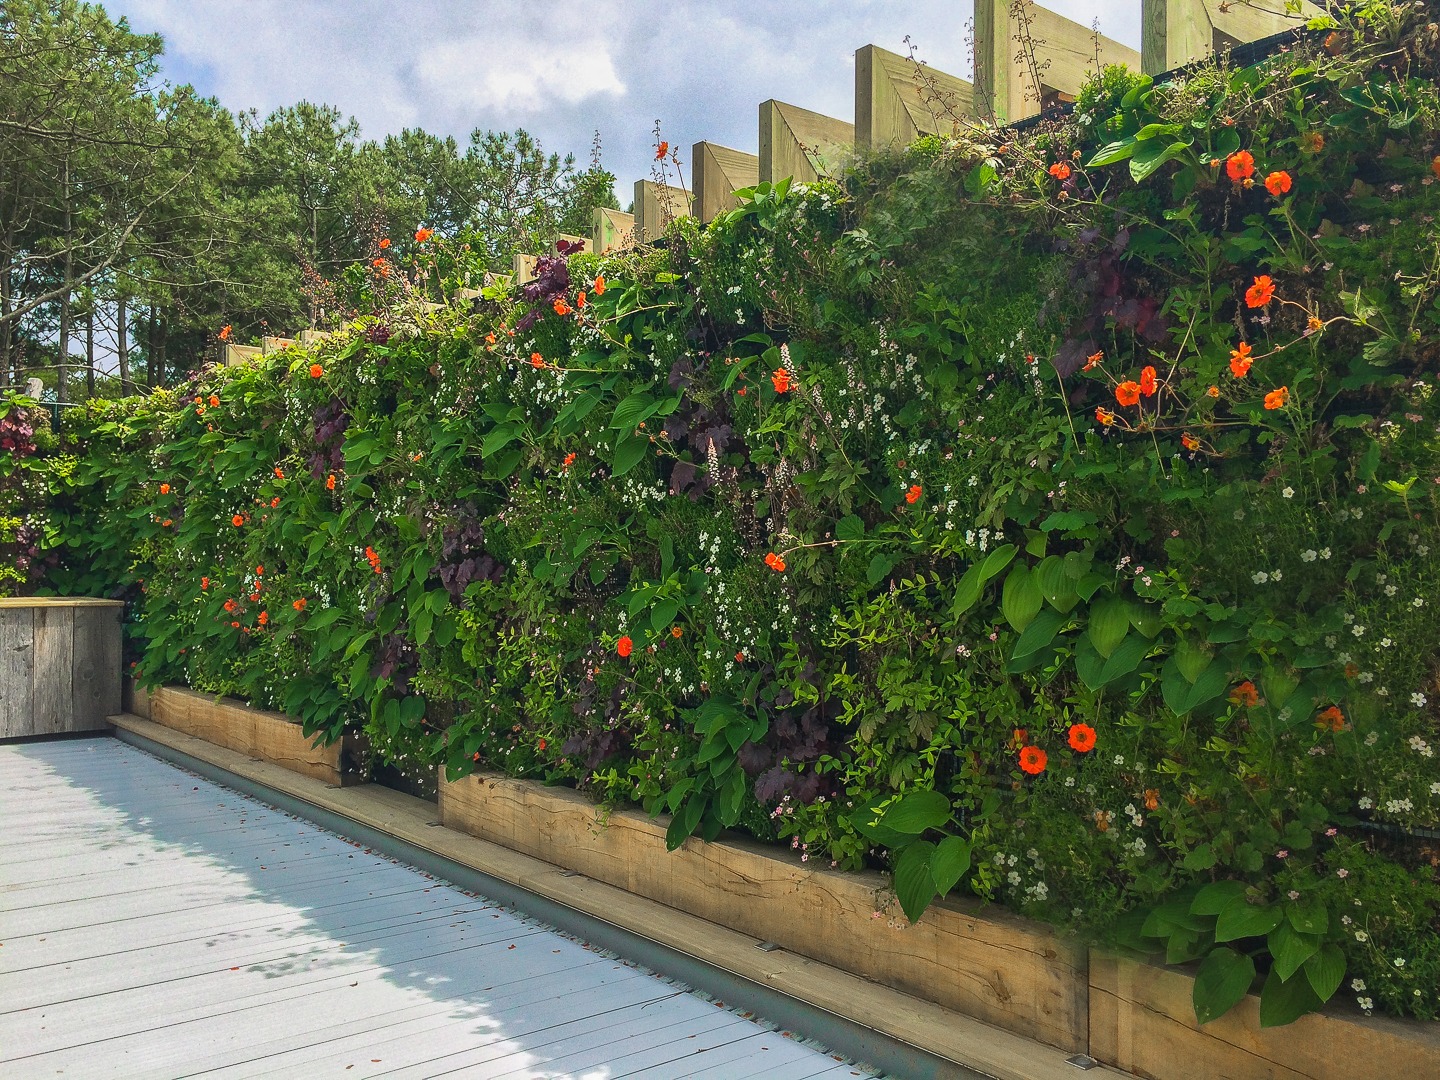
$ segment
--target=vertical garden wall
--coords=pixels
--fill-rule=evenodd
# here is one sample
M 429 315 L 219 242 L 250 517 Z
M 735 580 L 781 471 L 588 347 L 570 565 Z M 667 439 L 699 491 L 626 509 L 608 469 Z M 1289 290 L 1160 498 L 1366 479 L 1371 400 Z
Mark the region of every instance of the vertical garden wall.
M 180 390 L 88 408 L 57 447 L 0 463 L 40 474 L 50 495 L 49 588 L 127 597 L 136 678 L 239 695 L 333 736 L 363 726 L 380 755 L 461 774 L 481 764 L 673 815 L 669 839 L 739 827 L 828 866 L 890 865 L 899 907 L 913 919 L 939 894 L 969 891 L 1089 936 L 1179 961 L 1201 960 L 1195 1006 L 1205 1020 L 1262 984 L 1262 1019 L 1281 1024 L 1342 991 L 1368 1010 L 1433 1018 L 1440 1009 L 1437 717 L 1440 374 L 1440 112 L 1433 28 L 1417 8 L 1385 8 L 1250 69 L 1214 63 L 1164 85 L 1112 68 L 1085 89 L 1071 118 L 1017 132 L 973 133 L 859 161 L 840 183 L 762 185 L 703 232 L 684 221 L 653 251 L 542 260 L 533 283 L 434 311 L 468 255 L 425 230 L 376 252 L 343 283 L 364 315 L 321 344 L 198 375 Z

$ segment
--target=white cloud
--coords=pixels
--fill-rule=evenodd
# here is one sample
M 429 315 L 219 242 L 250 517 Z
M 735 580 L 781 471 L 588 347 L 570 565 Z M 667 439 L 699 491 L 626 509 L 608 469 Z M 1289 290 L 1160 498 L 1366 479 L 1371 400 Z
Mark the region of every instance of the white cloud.
M 588 41 L 562 49 L 539 64 L 534 60 L 533 43 L 510 33 L 450 41 L 424 48 L 413 64 L 421 95 L 441 97 L 451 109 L 462 107 L 483 112 L 530 114 L 539 113 L 557 105 L 573 106 L 599 95 L 622 96 L 626 89 L 603 42 Z

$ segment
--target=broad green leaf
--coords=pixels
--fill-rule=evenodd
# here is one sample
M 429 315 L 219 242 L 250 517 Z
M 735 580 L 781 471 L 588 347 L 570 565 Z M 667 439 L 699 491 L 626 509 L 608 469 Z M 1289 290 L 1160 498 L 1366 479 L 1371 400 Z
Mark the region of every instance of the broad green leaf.
M 1288 920 L 1295 930 L 1305 933 L 1319 935 L 1325 933 L 1329 925 L 1329 913 L 1324 903 L 1318 897 L 1308 896 L 1295 901 L 1286 902 L 1285 909 Z
M 1221 1016 L 1243 999 L 1256 976 L 1253 960 L 1247 955 L 1228 947 L 1219 947 L 1210 952 L 1201 964 L 1196 974 L 1192 997 L 1197 1021 L 1203 1025 Z
M 1216 942 L 1224 942 L 1250 937 L 1267 936 L 1284 917 L 1280 906 L 1251 904 L 1241 895 L 1230 901 L 1219 913 L 1216 928 Z
M 943 897 L 950 892 L 971 867 L 972 857 L 970 841 L 958 836 L 950 836 L 939 842 L 930 860 L 930 870 L 938 895 Z
M 1043 603 L 1043 597 L 1034 575 L 1027 566 L 1021 565 L 1013 567 L 1005 581 L 1002 592 L 1002 612 L 1006 620 L 1015 630 L 1023 632 L 1038 613 Z
M 949 820 L 952 812 L 949 798 L 941 792 L 930 790 L 922 790 L 909 793 L 887 807 L 881 820 L 881 824 L 900 833 L 918 835 L 931 828 L 939 828 Z
M 1244 895 L 1247 889 L 1246 883 L 1235 880 L 1222 880 L 1205 885 L 1197 894 L 1190 907 L 1191 912 L 1198 915 L 1218 915 L 1233 900 Z
M 1111 594 L 1103 597 L 1092 604 L 1089 613 L 1087 635 L 1099 654 L 1108 659 L 1124 639 L 1130 628 L 1130 604 L 1124 599 Z
M 1288 980 L 1312 956 L 1319 951 L 1322 941 L 1317 935 L 1302 933 L 1294 929 L 1288 921 L 1282 920 L 1267 936 L 1267 945 L 1273 959 L 1273 968 L 1283 979 Z
M 1075 587 L 1075 581 L 1068 572 L 1064 559 L 1059 556 L 1049 556 L 1041 561 L 1035 570 L 1036 579 L 1044 599 L 1059 612 L 1067 613 L 1077 605 L 1080 599 Z
M 851 514 L 840 519 L 836 526 L 835 535 L 838 540 L 845 541 L 854 541 L 863 538 L 865 531 L 863 521 L 856 515 Z
M 644 458 L 649 445 L 648 438 L 628 436 L 618 440 L 615 449 L 613 468 L 613 475 L 617 478 L 628 473 Z
M 1327 943 L 1305 963 L 1304 972 L 1313 990 L 1322 1002 L 1328 1001 L 1338 989 L 1343 979 L 1346 969 L 1346 963 L 1343 953 L 1339 947 L 1332 943 Z
M 1319 1009 L 1323 1003 L 1306 978 L 1294 978 L 1286 981 L 1272 968 L 1261 991 L 1260 1018 L 1262 1028 L 1281 1026 L 1291 1023 L 1302 1015 Z
M 1039 613 L 1019 637 L 1013 653 L 1013 658 L 1018 659 L 1029 656 L 1049 646 L 1066 620 L 1066 616 L 1058 611 L 1048 609 Z
M 906 916 L 911 923 L 915 923 L 936 895 L 936 885 L 930 870 L 930 861 L 935 849 L 935 844 L 922 840 L 908 844 L 900 851 L 894 863 L 893 882 L 896 895 Z

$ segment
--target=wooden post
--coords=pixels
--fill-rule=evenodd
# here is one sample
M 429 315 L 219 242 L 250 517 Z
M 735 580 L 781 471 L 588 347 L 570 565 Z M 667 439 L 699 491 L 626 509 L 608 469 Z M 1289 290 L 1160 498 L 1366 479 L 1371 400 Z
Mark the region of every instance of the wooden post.
M 661 237 L 669 224 L 677 218 L 692 216 L 692 201 L 688 192 L 677 186 L 660 184 L 650 180 L 637 180 L 634 186 L 634 227 L 636 241 L 647 244 Z
M 706 141 L 694 143 L 692 151 L 695 214 L 702 223 L 708 223 L 718 215 L 735 207 L 739 204 L 733 195 L 736 191 L 756 185 L 759 181 L 759 157 Z
M 863 46 L 855 55 L 855 142 L 860 147 L 876 148 L 888 145 L 907 146 L 923 134 L 954 134 L 961 124 L 974 116 L 973 86 L 969 82 L 928 67 L 920 68 L 911 59 L 872 45 Z
M 825 115 L 772 99 L 759 105 L 759 181 L 772 183 L 790 176 L 798 182 L 813 182 L 825 175 L 854 144 L 855 130 L 853 125 Z
M 612 250 L 629 246 L 635 240 L 635 215 L 608 208 L 597 207 L 593 209 L 592 224 L 592 250 L 603 254 Z
M 264 354 L 263 346 L 249 346 L 233 344 L 227 342 L 224 347 L 224 367 L 237 366 Z
M 1283 0 L 1261 0 L 1255 4 L 1240 0 L 1142 0 L 1142 68 L 1145 73 L 1155 75 L 1226 50 L 1237 45 L 1301 27 L 1311 18 L 1324 14 L 1320 8 L 1306 0 L 1298 13 L 1286 12 Z
M 121 704 L 121 624 L 123 602 L 83 598 L 0 598 L 0 739 L 106 729 L 106 718 L 118 712 Z
M 975 12 L 975 97 L 977 113 L 1002 123 L 1020 120 L 1056 103 L 1073 100 L 1088 77 L 1100 66 L 1119 63 L 1140 71 L 1141 57 L 1135 50 L 1028 0 L 977 0 Z

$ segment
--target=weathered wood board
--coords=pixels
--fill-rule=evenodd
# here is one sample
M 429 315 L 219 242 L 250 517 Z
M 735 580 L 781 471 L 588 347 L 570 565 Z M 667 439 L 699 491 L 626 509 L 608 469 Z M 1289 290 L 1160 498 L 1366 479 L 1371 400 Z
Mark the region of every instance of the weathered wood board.
M 121 601 L 74 598 L 35 597 L 31 598 L 0 598 L 0 739 L 107 729 L 106 718 L 118 710 L 121 702 Z
M 738 203 L 734 196 L 735 191 L 755 186 L 759 181 L 759 160 L 757 156 L 707 141 L 694 143 L 692 150 L 694 196 L 693 200 L 695 214 L 702 223 L 708 223 L 720 214 L 736 207 Z
M 265 354 L 261 346 L 249 346 L 226 343 L 224 347 L 224 367 L 238 366 Z
M 592 250 L 603 254 L 613 250 L 631 245 L 635 239 L 635 215 L 608 208 L 597 207 L 593 209 L 592 232 Z
M 975 105 L 978 116 L 1010 123 L 1040 112 L 1043 107 L 1073 99 L 1087 78 L 1100 66 L 1122 63 L 1136 71 L 1142 66 L 1139 52 L 1050 10 L 1028 2 L 1024 4 L 1018 19 L 1009 0 L 977 0 L 975 11 Z
M 637 242 L 649 243 L 663 236 L 665 228 L 677 218 L 692 216 L 692 198 L 685 189 L 674 185 L 667 185 L 648 180 L 637 180 L 634 185 L 634 234 Z
M 1175 970 L 1152 966 L 1092 950 L 1090 957 L 1090 1054 L 1097 1059 L 1152 1080 L 1341 1080 L 1388 1080 L 1395 1077 L 1419 1078 L 1440 1075 L 1440 1023 L 1409 1023 L 1337 1013 L 1310 1014 L 1285 1027 L 1260 1029 L 1258 997 L 1249 996 L 1230 1012 L 1202 1027 L 1195 1020 L 1192 1002 L 1193 978 Z
M 855 141 L 859 147 L 876 148 L 892 145 L 907 146 L 923 134 L 952 134 L 960 125 L 974 118 L 973 85 L 967 81 L 927 66 L 919 67 L 910 59 L 871 44 L 863 47 L 855 53 Z
M 790 177 L 799 182 L 813 182 L 839 165 L 855 143 L 855 130 L 852 124 L 796 106 L 770 99 L 759 104 L 759 132 L 758 137 L 759 181 L 772 183 Z
M 1300 12 L 1287 12 L 1283 0 L 1257 0 L 1253 4 L 1241 0 L 1142 0 L 1142 70 L 1153 75 L 1199 60 L 1237 45 L 1303 27 L 1306 21 L 1324 13 L 1317 5 L 1303 0 Z
M 165 687 L 150 690 L 145 703 L 150 721 L 336 786 L 357 783 L 362 780 L 353 767 L 357 746 L 350 737 L 326 746 L 313 746 L 314 739 L 304 736 L 301 725 L 282 714 L 253 708 L 230 699 L 218 698 L 184 689 Z
M 872 917 L 888 887 L 885 878 L 875 873 L 843 873 L 810 867 L 773 849 L 736 839 L 707 843 L 692 839 L 675 852 L 665 851 L 665 820 L 657 822 L 638 812 L 615 812 L 601 825 L 595 805 L 576 793 L 485 774 L 439 784 L 442 823 L 794 951 L 1073 1053 L 1086 1045 L 1086 951 L 1043 928 L 994 910 L 948 903 L 936 905 L 915 925 L 894 929 L 889 919 Z

